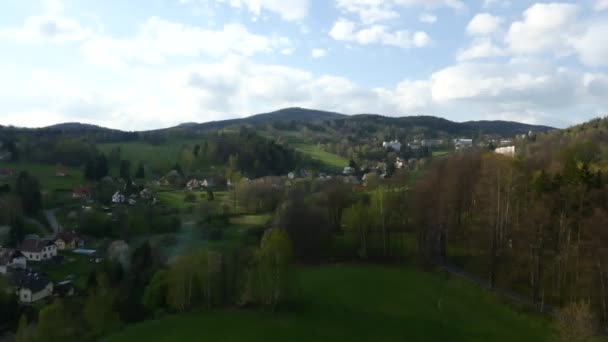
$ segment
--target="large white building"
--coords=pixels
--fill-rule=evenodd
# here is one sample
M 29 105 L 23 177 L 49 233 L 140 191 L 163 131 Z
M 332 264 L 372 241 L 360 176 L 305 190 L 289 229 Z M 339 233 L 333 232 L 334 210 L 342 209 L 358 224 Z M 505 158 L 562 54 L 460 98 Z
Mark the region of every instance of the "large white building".
M 460 150 L 470 148 L 473 146 L 473 139 L 464 138 L 454 139 L 454 145 L 456 149 L 456 150 Z
M 51 259 L 57 255 L 57 247 L 53 241 L 49 240 L 43 240 L 36 238 L 26 238 L 21 246 L 20 250 L 28 261 L 42 261 Z
M 45 299 L 53 294 L 53 284 L 51 280 L 44 275 L 39 273 L 26 270 L 14 270 L 9 273 L 9 278 L 11 283 L 20 302 L 25 303 L 33 303 Z
M 395 141 L 383 142 L 382 146 L 386 149 L 390 149 L 389 148 L 397 152 L 398 152 L 401 150 L 402 144 L 397 140 L 393 140 Z
M 500 147 L 495 149 L 495 153 L 507 156 L 515 156 L 516 151 L 515 146 L 508 146 L 504 147 Z

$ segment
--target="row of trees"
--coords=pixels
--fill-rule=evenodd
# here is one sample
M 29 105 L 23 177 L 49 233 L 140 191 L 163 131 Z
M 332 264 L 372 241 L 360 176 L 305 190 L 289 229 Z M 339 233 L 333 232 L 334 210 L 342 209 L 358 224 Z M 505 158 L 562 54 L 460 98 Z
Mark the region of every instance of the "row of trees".
M 608 318 L 607 283 L 606 266 L 608 262 L 608 209 L 606 205 L 608 197 L 604 176 L 596 164 L 598 155 L 575 143 L 560 154 L 544 159 L 549 163 L 540 163 L 538 159 L 519 158 L 515 160 L 493 154 L 462 154 L 436 162 L 416 188 L 412 220 L 417 233 L 418 255 L 429 261 L 455 263 L 471 271 L 485 276 L 490 286 L 510 289 L 526 295 L 542 309 L 548 305 L 562 306 L 587 300 L 596 314 L 606 323 Z

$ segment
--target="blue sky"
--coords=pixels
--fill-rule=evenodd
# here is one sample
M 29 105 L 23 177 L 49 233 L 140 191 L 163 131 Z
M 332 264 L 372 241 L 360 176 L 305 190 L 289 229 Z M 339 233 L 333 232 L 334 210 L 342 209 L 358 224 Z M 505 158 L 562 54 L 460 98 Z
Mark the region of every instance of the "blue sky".
M 0 124 L 35 127 L 73 120 L 129 130 L 157 128 L 193 121 L 198 122 L 245 116 L 292 106 L 338 111 L 348 114 L 375 113 L 393 116 L 432 114 L 457 121 L 488 119 L 512 120 L 563 127 L 608 114 L 608 0 L 543 2 L 520 0 L 149 0 L 113 1 L 39 0 L 6 0 L 0 13 Z

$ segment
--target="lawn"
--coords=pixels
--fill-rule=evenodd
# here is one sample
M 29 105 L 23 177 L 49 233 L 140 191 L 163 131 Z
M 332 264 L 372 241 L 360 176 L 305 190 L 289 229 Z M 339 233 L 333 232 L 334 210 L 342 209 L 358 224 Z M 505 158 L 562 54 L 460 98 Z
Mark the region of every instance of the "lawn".
M 445 156 L 451 153 L 448 151 L 433 151 L 432 154 L 433 157 L 440 157 Z
M 17 176 L 20 171 L 26 171 L 36 178 L 40 183 L 42 189 L 49 192 L 59 189 L 68 189 L 70 190 L 77 186 L 85 184 L 86 182 L 83 175 L 83 169 L 77 168 L 61 167 L 67 172 L 66 176 L 62 177 L 55 176 L 58 165 L 24 162 L 15 162 L 17 163 L 0 162 L 0 169 L 8 168 L 15 170 L 15 176 L 8 178 L 1 178 L 0 182 L 5 182 L 12 185 L 16 180 Z
M 86 282 L 91 271 L 96 269 L 100 266 L 90 261 L 90 257 L 82 255 L 76 254 L 70 251 L 60 252 L 60 253 L 64 258 L 64 262 L 58 265 L 56 264 L 49 264 L 44 267 L 44 272 L 46 272 L 54 282 L 60 282 L 67 279 L 70 278 L 78 289 L 86 289 Z
M 142 340 L 151 341 L 341 341 L 508 341 L 555 341 L 549 321 L 545 318 L 517 311 L 491 294 L 462 280 L 435 273 L 424 273 L 408 267 L 363 266 L 359 265 L 334 265 L 317 267 L 303 268 L 299 274 L 298 299 L 291 311 L 277 313 L 237 310 L 203 311 L 171 316 L 130 327 L 106 340 L 113 342 Z
M 316 145 L 308 144 L 295 144 L 294 146 L 296 150 L 308 155 L 313 159 L 319 161 L 327 166 L 338 170 L 342 170 L 346 166 L 348 166 L 349 162 L 348 160 L 338 155 L 331 153 L 325 151 Z

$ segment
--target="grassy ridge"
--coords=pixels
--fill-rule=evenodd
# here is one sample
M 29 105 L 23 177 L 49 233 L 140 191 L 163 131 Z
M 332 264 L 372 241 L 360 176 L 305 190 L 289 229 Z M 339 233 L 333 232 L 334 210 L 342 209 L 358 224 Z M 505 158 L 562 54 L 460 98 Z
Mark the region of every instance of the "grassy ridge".
M 348 160 L 338 155 L 327 152 L 323 150 L 319 147 L 315 145 L 309 144 L 295 144 L 294 147 L 299 152 L 309 155 L 313 159 L 319 161 L 325 165 L 333 169 L 340 170 L 347 166 L 349 162 Z
M 12 178 L 0 177 L 0 185 L 4 182 L 13 185 L 16 180 L 17 176 L 20 171 L 26 171 L 39 180 L 42 190 L 47 191 L 51 191 L 59 189 L 71 189 L 76 186 L 85 184 L 86 182 L 83 175 L 83 170 L 79 168 L 60 167 L 68 173 L 65 177 L 60 177 L 56 176 L 56 173 L 58 166 L 50 164 L 33 163 L 25 162 L 0 162 L 0 170 L 5 168 L 14 170 L 15 174 Z
M 159 341 L 378 341 L 536 341 L 553 341 L 550 323 L 543 318 L 517 312 L 490 294 L 464 281 L 435 274 L 424 273 L 408 268 L 369 266 L 335 265 L 303 269 L 300 274 L 297 311 L 277 313 L 246 311 L 207 311 L 176 315 L 130 327 L 107 340 L 114 342 L 140 340 Z

